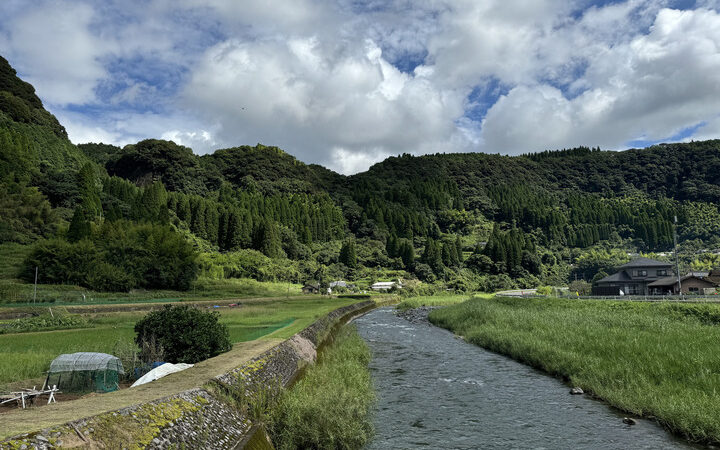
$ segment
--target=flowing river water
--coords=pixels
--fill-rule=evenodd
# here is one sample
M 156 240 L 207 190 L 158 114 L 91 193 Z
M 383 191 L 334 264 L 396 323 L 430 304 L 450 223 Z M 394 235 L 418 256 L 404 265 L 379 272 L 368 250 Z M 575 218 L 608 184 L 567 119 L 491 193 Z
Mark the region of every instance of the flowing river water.
M 568 386 L 559 380 L 505 357 L 464 342 L 446 330 L 435 327 L 426 322 L 413 323 L 395 315 L 393 308 L 379 308 L 354 320 L 359 332 L 372 349 L 373 357 L 370 365 L 378 397 L 375 414 L 376 436 L 367 449 L 384 449 L 431 448 L 437 449 L 514 448 L 555 449 L 637 449 L 700 448 L 673 436 L 651 421 L 638 419 L 636 425 L 623 424 L 623 414 L 601 402 L 582 396 L 570 395 Z

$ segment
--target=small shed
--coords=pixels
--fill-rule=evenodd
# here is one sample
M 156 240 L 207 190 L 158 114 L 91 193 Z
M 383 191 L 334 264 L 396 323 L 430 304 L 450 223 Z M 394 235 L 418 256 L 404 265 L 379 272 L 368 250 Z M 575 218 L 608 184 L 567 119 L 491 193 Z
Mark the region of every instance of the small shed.
M 66 392 L 109 392 L 117 390 L 119 386 L 119 377 L 124 374 L 123 366 L 119 358 L 105 353 L 85 352 L 79 352 L 70 354 L 63 354 L 54 359 L 51 363 L 46 382 L 47 386 L 54 385 Z
M 305 294 L 316 294 L 320 292 L 320 286 L 317 284 L 311 284 L 309 283 L 304 285 L 301 290 Z

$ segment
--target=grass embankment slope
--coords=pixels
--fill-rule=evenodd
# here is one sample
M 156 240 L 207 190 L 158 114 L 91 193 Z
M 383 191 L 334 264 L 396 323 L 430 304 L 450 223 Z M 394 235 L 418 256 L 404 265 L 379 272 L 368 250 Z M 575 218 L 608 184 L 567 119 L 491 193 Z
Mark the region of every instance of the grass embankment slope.
M 52 360 L 59 354 L 86 351 L 113 353 L 117 346 L 133 342 L 135 324 L 146 312 L 85 313 L 91 328 L 39 332 L 0 334 L 0 389 L 20 380 L 32 380 L 41 383 L 41 378 Z M 291 336 L 334 309 L 355 303 L 356 299 L 333 299 L 316 296 L 306 296 L 283 299 L 264 299 L 248 301 L 236 308 L 218 308 L 222 322 L 228 326 L 232 343 L 250 341 L 261 337 L 284 339 Z
M 368 366 L 371 359 L 370 349 L 352 325 L 341 328 L 331 344 L 324 349 L 317 364 L 309 368 L 302 379 L 289 390 L 284 392 L 270 414 L 270 431 L 274 446 L 279 449 L 314 448 L 362 448 L 373 435 L 371 409 L 375 399 L 375 395 Z
M 434 311 L 429 315 L 432 322 L 465 337 L 470 342 L 571 380 L 572 385 L 579 386 L 623 410 L 643 416 L 656 418 L 669 429 L 696 441 L 720 442 L 720 325 L 720 305 L 665 304 L 624 302 L 585 301 L 552 299 L 519 299 L 498 297 L 493 299 L 472 299 L 465 303 Z

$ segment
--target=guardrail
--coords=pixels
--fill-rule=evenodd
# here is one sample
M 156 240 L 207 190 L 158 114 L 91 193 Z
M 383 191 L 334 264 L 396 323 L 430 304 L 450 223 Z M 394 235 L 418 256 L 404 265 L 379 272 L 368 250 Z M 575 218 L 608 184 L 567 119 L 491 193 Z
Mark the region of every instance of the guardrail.
M 567 295 L 559 296 L 553 295 L 548 297 L 568 299 L 587 300 L 622 301 L 658 302 L 694 303 L 720 303 L 720 295 L 694 295 L 672 296 L 654 296 L 650 295 L 646 296 L 629 295 L 625 296 L 579 296 Z M 502 296 L 528 298 L 546 298 L 549 296 L 545 296 L 534 294 L 506 294 Z

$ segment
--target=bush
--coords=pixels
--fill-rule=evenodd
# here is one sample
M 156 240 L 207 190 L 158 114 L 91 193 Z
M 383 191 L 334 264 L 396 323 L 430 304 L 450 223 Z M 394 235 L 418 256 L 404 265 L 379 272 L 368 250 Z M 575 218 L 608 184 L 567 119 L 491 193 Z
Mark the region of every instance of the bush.
M 551 295 L 553 290 L 551 286 L 539 286 L 536 291 L 537 295 L 540 295 L 547 296 Z
M 136 336 L 135 341 L 140 347 L 147 347 L 147 342 L 154 342 L 163 349 L 167 362 L 176 363 L 180 362 L 189 363 L 195 363 L 217 355 L 231 349 L 228 328 L 223 324 L 219 323 L 219 313 L 205 311 L 185 305 L 174 306 L 166 305 L 163 309 L 149 313 L 135 325 Z M 144 357 L 148 356 L 144 350 Z
M 572 295 L 577 293 L 577 295 L 590 295 L 591 291 L 591 284 L 583 280 L 576 280 L 571 282 L 569 286 L 569 293 Z

